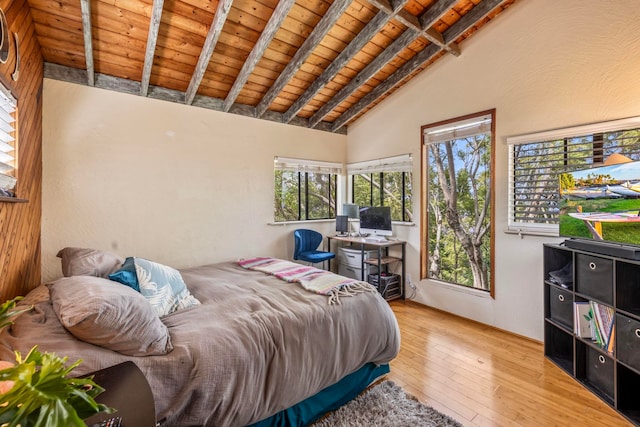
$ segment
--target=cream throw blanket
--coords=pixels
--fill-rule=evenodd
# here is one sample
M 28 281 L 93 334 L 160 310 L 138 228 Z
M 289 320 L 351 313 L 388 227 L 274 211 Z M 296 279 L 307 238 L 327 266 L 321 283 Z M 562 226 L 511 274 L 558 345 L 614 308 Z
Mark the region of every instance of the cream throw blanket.
M 328 304 L 334 304 L 335 303 L 340 304 L 339 298 L 345 296 L 352 296 L 360 293 L 367 292 L 377 293 L 377 289 L 368 283 L 362 281 L 341 276 L 328 271 L 309 266 L 299 264 L 289 261 L 279 259 L 262 257 L 247 259 L 242 259 L 237 262 L 241 267 L 266 273 L 288 282 L 294 282 L 298 283 L 306 290 L 329 297 Z

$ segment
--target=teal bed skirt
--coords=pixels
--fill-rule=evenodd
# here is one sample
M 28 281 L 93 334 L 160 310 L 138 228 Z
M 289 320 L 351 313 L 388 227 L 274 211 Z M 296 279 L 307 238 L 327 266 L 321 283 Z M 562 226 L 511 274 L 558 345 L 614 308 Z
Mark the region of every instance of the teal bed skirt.
M 303 427 L 317 420 L 325 414 L 338 408 L 353 399 L 376 379 L 390 372 L 389 364 L 379 365 L 369 363 L 353 373 L 348 375 L 336 383 L 322 390 L 316 394 L 289 408 L 256 423 L 247 427 Z

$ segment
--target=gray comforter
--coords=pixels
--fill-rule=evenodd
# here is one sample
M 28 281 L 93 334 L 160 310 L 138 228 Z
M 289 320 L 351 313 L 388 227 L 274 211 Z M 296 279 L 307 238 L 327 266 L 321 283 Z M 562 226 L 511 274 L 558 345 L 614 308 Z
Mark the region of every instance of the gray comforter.
M 393 359 L 399 351 L 400 337 L 396 320 L 387 303 L 377 294 L 367 293 L 341 298 L 341 305 L 327 305 L 327 297 L 310 293 L 294 283 L 288 283 L 263 273 L 245 270 L 234 263 L 223 263 L 180 270 L 191 293 L 201 301 L 202 305 L 164 316 L 162 320 L 169 328 L 174 350 L 166 355 L 141 357 L 128 356 L 75 339 L 60 324 L 48 296 L 47 288 L 42 286 L 33 291 L 23 303 L 35 303 L 35 309 L 18 317 L 14 326 L 5 330 L 0 337 L 0 359 L 13 360 L 13 349 L 26 353 L 36 343 L 41 351 L 53 352 L 74 361 L 80 358 L 84 361 L 74 372 L 80 375 L 131 359 L 144 372 L 153 390 L 158 421 L 164 426 L 242 426 L 261 420 L 293 405 L 332 384 L 369 362 L 386 363 Z

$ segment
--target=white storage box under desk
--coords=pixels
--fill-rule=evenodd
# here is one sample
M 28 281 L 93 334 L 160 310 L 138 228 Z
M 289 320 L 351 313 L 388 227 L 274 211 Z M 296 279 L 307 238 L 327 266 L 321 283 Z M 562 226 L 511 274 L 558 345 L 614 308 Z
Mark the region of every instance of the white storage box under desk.
M 359 269 L 362 267 L 362 256 L 363 254 L 360 248 L 354 248 L 340 247 L 338 250 L 338 263 L 341 265 L 346 265 L 351 267 L 355 267 Z M 364 250 L 364 260 L 377 257 L 377 250 Z
M 377 274 L 377 267 L 372 265 L 365 264 L 365 272 L 364 279 L 361 273 L 361 266 L 355 267 L 343 264 L 339 264 L 338 270 L 338 274 L 347 277 L 359 280 L 367 281 L 368 275 L 371 274 Z
M 377 274 L 377 267 L 369 264 L 365 264 L 365 273 L 362 277 L 362 262 L 363 254 L 360 248 L 356 248 L 340 247 L 338 250 L 338 274 L 359 280 L 367 281 L 368 274 Z M 377 257 L 377 250 L 364 250 L 364 260 Z

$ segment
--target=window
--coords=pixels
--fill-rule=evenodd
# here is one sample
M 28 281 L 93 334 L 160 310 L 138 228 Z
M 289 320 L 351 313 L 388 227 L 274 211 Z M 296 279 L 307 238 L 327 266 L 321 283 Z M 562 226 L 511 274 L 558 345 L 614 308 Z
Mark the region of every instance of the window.
M 421 277 L 489 292 L 494 296 L 493 277 L 494 218 L 493 211 L 494 195 L 492 189 L 494 154 L 494 121 L 495 109 L 421 127 L 422 128 L 423 156 L 422 185 L 424 193 L 422 197 Z
M 509 187 L 509 216 L 508 229 L 513 232 L 558 236 L 559 183 L 558 178 L 559 173 L 601 165 L 613 154 L 623 155 L 632 160 L 640 160 L 640 117 L 631 118 L 536 133 L 507 138 L 507 142 L 510 146 L 509 169 L 510 178 Z
M 352 202 L 360 206 L 389 206 L 391 210 L 392 221 L 413 222 L 412 213 L 413 209 L 412 202 L 412 158 L 409 154 L 363 162 L 354 163 L 347 165 L 347 172 L 351 177 L 350 181 Z
M 313 220 L 336 218 L 336 200 L 337 178 L 342 172 L 342 164 L 317 161 L 276 157 L 274 161 L 274 189 L 275 199 L 274 218 L 276 222 Z
M 15 196 L 14 192 L 17 180 L 17 154 L 14 125 L 15 119 L 16 101 L 8 90 L 4 86 L 0 84 L 0 196 L 9 197 Z

